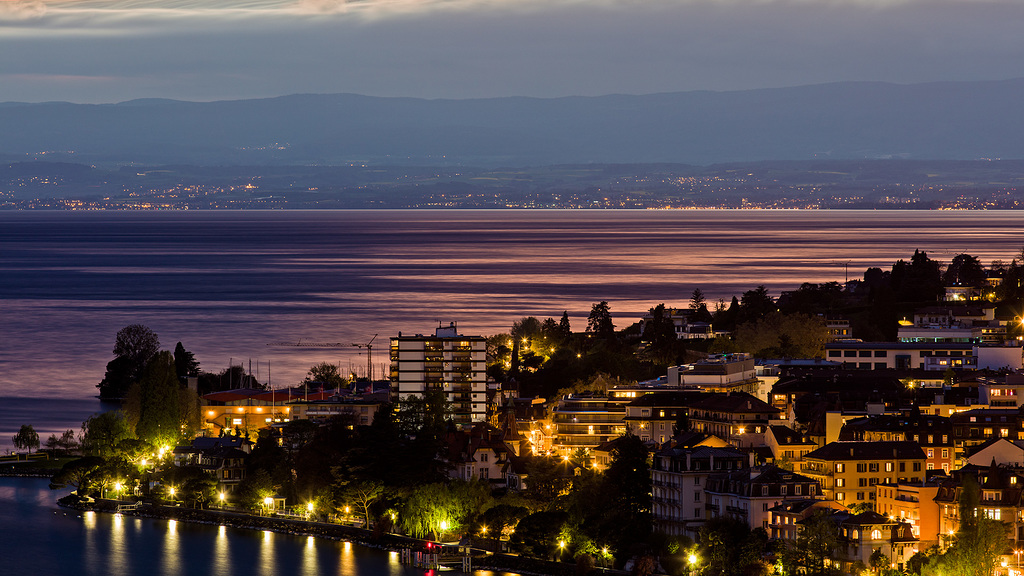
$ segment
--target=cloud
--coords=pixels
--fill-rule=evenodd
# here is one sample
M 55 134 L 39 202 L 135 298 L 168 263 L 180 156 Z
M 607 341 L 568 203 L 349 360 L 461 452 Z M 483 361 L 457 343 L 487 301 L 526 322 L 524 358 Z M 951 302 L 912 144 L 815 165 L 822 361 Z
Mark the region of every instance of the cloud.
M 0 70 L 11 75 L 0 80 L 0 100 L 55 100 L 108 102 L 144 96 L 202 100 L 272 96 L 300 92 L 350 92 L 376 95 L 457 98 L 519 95 L 544 97 L 695 90 L 732 90 L 851 80 L 872 80 L 908 83 L 941 80 L 999 79 L 1024 75 L 1019 56 L 1024 53 L 1024 2 L 1017 0 L 109 0 L 50 0 L 41 16 L 0 25 Z M 81 82 L 58 82 L 51 79 L 78 77 Z M 13 2 L 0 0 L 11 13 Z
M 47 12 L 47 6 L 43 2 L 36 0 L 0 0 L 0 22 L 12 20 L 28 20 L 43 17 Z

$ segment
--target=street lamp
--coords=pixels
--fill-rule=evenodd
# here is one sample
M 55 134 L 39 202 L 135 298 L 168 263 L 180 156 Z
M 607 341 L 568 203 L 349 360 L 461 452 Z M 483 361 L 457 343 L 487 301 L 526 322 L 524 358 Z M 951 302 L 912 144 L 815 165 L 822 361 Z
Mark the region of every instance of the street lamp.
M 172 502 L 174 501 L 175 496 L 176 492 L 175 488 L 172 486 L 168 488 L 168 493 Z
M 274 503 L 274 501 L 272 497 L 268 496 L 264 498 L 263 502 L 265 506 L 267 509 L 268 514 L 269 514 L 271 510 Z
M 698 558 L 695 553 L 691 552 L 688 556 L 688 561 L 690 569 L 690 573 L 691 575 L 695 573 L 698 560 Z
M 307 509 L 307 519 L 311 518 L 313 514 L 314 510 L 314 506 L 313 502 L 308 502 L 306 507 Z

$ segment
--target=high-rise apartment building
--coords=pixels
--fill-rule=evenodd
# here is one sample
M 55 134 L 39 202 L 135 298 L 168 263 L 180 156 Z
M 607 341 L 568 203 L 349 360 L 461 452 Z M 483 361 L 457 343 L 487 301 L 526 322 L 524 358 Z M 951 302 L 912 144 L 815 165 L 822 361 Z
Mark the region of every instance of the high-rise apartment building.
M 466 336 L 459 334 L 455 322 L 446 326 L 439 326 L 432 337 L 423 335 L 407 336 L 400 335 L 391 339 L 391 374 L 393 398 L 399 402 L 414 396 L 420 396 L 430 389 L 443 389 L 452 407 L 454 421 L 459 425 L 486 419 L 487 397 L 486 366 L 486 339 L 482 336 Z

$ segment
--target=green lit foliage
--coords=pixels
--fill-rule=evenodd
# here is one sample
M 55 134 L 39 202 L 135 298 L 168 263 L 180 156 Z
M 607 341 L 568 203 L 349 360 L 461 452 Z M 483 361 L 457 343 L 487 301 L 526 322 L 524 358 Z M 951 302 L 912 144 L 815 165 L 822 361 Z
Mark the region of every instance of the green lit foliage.
M 1007 547 L 1007 528 L 1002 522 L 986 517 L 979 512 L 980 496 L 978 483 L 974 477 L 966 473 L 961 475 L 962 484 L 959 505 L 960 526 L 958 531 L 953 538 L 953 543 L 939 561 L 938 572 L 940 576 L 988 576 L 992 574 L 999 557 Z
M 371 508 L 374 504 L 384 493 L 384 485 L 378 481 L 355 481 L 339 486 L 339 495 L 336 499 L 337 507 L 351 506 L 357 513 L 363 517 L 364 528 L 369 528 L 371 523 Z
M 216 499 L 218 484 L 216 478 L 208 472 L 196 467 L 190 467 L 171 468 L 172 474 L 164 479 L 165 483 L 175 486 L 176 490 L 175 497 L 187 506 L 195 508 L 205 508 L 208 504 Z
M 269 473 L 262 469 L 258 469 L 248 474 L 239 484 L 236 493 L 236 500 L 239 505 L 246 509 L 253 511 L 261 510 L 264 506 L 264 499 L 268 497 L 273 497 L 276 492 L 274 483 Z
M 82 449 L 85 454 L 106 458 L 110 458 L 118 451 L 118 447 L 123 441 L 136 438 L 135 433 L 129 423 L 127 415 L 124 411 L 118 410 L 91 415 L 82 425 Z
M 182 423 L 180 418 L 179 393 L 180 387 L 175 368 L 173 355 L 165 350 L 154 355 L 146 368 L 140 381 L 141 397 L 141 407 L 139 420 L 136 430 L 138 437 L 156 446 L 174 446 L 182 435 Z
M 405 501 L 399 512 L 399 521 L 403 529 L 412 536 L 422 538 L 428 537 L 444 539 L 446 534 L 458 534 L 472 525 L 479 510 L 482 510 L 491 498 L 489 487 L 483 482 L 467 482 L 456 481 L 449 483 L 434 483 L 414 488 Z

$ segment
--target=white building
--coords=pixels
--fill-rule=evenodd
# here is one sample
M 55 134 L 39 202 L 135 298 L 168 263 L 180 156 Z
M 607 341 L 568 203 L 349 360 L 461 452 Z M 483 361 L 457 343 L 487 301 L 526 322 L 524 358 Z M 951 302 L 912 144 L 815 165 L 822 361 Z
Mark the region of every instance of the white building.
M 391 339 L 391 378 L 393 386 L 393 396 L 399 403 L 414 396 L 422 396 L 428 389 L 442 389 L 452 406 L 454 421 L 462 425 L 486 419 L 487 397 L 486 364 L 486 339 L 482 336 L 466 336 L 459 334 L 455 323 L 437 328 L 434 335 L 399 336 Z

